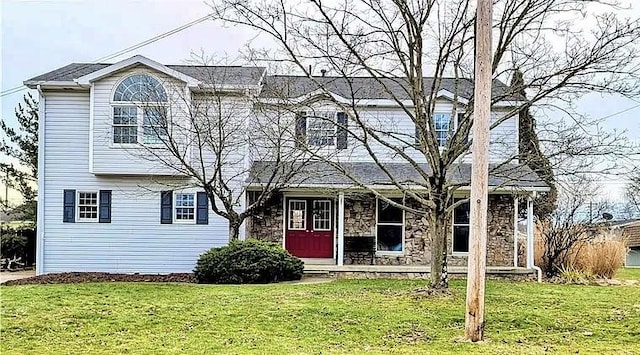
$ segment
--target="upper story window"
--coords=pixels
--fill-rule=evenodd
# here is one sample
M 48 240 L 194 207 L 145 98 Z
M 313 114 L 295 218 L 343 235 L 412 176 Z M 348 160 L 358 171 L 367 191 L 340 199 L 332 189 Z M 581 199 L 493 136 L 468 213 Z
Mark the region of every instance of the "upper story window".
M 435 134 L 438 146 L 442 148 L 446 146 L 448 140 L 450 135 L 450 131 L 453 125 L 455 124 L 451 113 L 434 113 L 432 117 L 435 129 Z M 415 132 L 415 138 L 416 142 L 418 144 L 420 135 L 418 131 L 419 128 L 416 125 Z M 459 121 L 462 114 L 458 114 Z
M 122 80 L 116 89 L 113 100 L 120 102 L 142 102 L 146 103 L 151 102 L 167 102 L 167 98 L 166 93 L 161 83 L 155 78 L 151 76 L 142 74 L 134 74 Z
M 167 135 L 167 111 L 168 102 L 166 93 L 161 83 L 155 78 L 149 75 L 141 74 L 134 74 L 121 81 L 116 88 L 113 98 L 113 115 L 112 119 L 113 129 L 112 142 L 118 144 L 157 144 L 162 143 L 162 138 Z
M 438 142 L 438 147 L 445 147 L 449 134 L 450 126 L 452 124 L 451 119 L 451 114 L 443 113 L 437 113 L 433 115 L 433 119 L 435 128 L 436 138 Z
M 307 142 L 309 146 L 322 147 L 331 146 L 335 146 L 336 130 L 337 127 L 336 122 L 336 111 L 326 111 L 324 112 L 318 112 L 307 117 L 307 125 L 306 129 L 307 133 Z
M 296 146 L 300 147 L 329 148 L 335 148 L 339 150 L 346 149 L 348 140 L 348 121 L 346 112 L 340 112 L 329 110 L 324 111 L 306 112 L 299 112 L 296 116 L 295 128 L 296 142 Z

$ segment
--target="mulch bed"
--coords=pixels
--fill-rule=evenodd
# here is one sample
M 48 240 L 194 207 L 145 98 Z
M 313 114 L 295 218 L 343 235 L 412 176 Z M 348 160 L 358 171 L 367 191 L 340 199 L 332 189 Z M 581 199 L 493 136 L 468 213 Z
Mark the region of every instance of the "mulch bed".
M 160 282 L 183 283 L 196 283 L 195 276 L 191 273 L 153 274 L 121 274 L 97 272 L 71 272 L 69 273 L 55 273 L 36 276 L 15 280 L 8 281 L 2 284 L 7 286 L 16 285 L 45 284 L 65 284 L 74 283 L 97 282 Z

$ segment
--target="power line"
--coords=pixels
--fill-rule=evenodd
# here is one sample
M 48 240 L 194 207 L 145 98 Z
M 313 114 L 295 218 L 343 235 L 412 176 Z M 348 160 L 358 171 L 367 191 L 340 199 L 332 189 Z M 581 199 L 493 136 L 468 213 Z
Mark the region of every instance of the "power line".
M 185 24 L 168 31 L 146 40 L 116 52 L 92 61 L 92 63 L 96 63 L 114 58 L 137 49 L 148 45 L 157 41 L 165 38 L 189 28 L 206 20 L 212 17 L 210 14 L 207 15 Z M 16 93 L 24 90 L 28 87 L 21 85 L 4 91 L 0 92 L 0 97 L 2 97 Z
M 623 110 L 616 112 L 600 118 L 600 120 L 606 119 L 632 110 L 637 108 L 640 107 L 640 102 L 639 104 L 635 105 Z

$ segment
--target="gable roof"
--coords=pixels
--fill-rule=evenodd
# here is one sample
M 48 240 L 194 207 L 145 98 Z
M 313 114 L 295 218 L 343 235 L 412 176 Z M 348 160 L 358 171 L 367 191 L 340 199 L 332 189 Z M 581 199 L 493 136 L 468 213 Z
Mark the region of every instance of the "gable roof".
M 230 85 L 234 86 L 245 85 L 259 85 L 267 69 L 263 67 L 221 66 L 177 65 L 162 65 L 158 63 L 157 64 L 181 75 L 183 80 L 193 80 L 205 85 Z M 93 75 L 102 71 L 107 71 L 111 66 L 115 70 L 119 70 L 124 69 L 116 66 L 123 62 L 125 66 L 146 65 L 156 63 L 144 57 L 136 56 L 114 64 L 102 63 L 73 63 L 44 74 L 35 77 L 25 81 L 24 84 L 29 87 L 33 88 L 37 85 L 46 82 L 50 82 L 71 83 L 85 77 Z
M 351 78 L 337 77 L 317 77 L 311 78 L 304 76 L 277 76 L 266 76 L 260 97 L 269 98 L 295 98 L 304 96 L 321 90 L 330 92 L 347 99 L 372 99 L 391 100 L 395 97 L 401 100 L 410 100 L 408 89 L 409 85 L 407 79 L 399 77 L 393 78 L 355 77 Z M 468 100 L 473 96 L 474 84 L 472 80 L 468 79 L 442 78 L 439 86 L 435 89 L 439 92 L 444 91 L 452 94 L 457 92 L 459 97 Z M 513 92 L 509 86 L 496 79 L 492 86 L 492 94 L 494 98 L 498 97 L 502 100 L 526 100 L 523 96 Z M 424 77 L 425 89 L 429 90 L 433 84 L 434 78 Z

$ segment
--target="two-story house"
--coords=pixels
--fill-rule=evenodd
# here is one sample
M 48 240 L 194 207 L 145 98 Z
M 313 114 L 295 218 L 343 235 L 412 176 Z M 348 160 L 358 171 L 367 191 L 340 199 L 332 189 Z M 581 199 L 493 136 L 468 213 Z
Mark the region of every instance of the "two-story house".
M 286 114 L 283 120 L 296 133 L 291 150 L 301 141 L 323 152 L 351 176 L 345 176 L 321 159 L 309 165 L 258 214 L 249 219 L 241 231 L 241 238 L 252 237 L 281 243 L 288 251 L 310 263 L 345 265 L 428 265 L 430 252 L 425 222 L 422 216 L 407 212 L 375 197 L 371 189 L 402 201 L 403 197 L 390 179 L 390 175 L 405 182 L 420 178 L 413 168 L 379 146 L 376 157 L 385 163 L 386 171 L 373 161 L 367 149 L 340 127 L 347 123 L 346 114 L 329 101 L 316 98 L 317 86 L 309 78 L 290 76 L 269 76 L 265 68 L 163 65 L 140 55 L 112 64 L 71 64 L 26 81 L 25 85 L 38 91 L 40 96 L 37 273 L 88 271 L 156 273 L 191 272 L 200 253 L 210 248 L 227 244 L 229 234 L 228 221 L 212 211 L 203 192 L 189 185 L 186 177 L 166 164 L 160 164 L 139 147 L 157 144 L 156 114 L 145 108 L 142 87 L 153 87 L 153 101 L 164 110 L 179 112 L 174 95 L 189 99 L 206 94 L 214 84 L 217 91 L 231 91 L 266 101 L 285 98 L 294 102 L 308 102 L 309 111 Z M 529 247 L 533 241 L 531 195 L 549 188 L 525 165 L 507 163 L 501 173 L 490 177 L 488 265 L 512 267 L 517 265 L 518 199 L 529 199 Z M 357 102 L 362 119 L 387 129 L 391 138 L 416 136 L 415 125 L 373 78 L 356 78 L 347 85 L 339 78 L 319 77 L 334 101 Z M 453 105 L 466 105 L 473 90 L 470 81 L 455 96 L 445 79 L 438 92 L 435 111 L 436 133 L 444 142 L 458 118 L 451 114 Z M 462 204 L 454 210 L 450 223 L 448 250 L 450 264 L 465 266 L 469 243 L 469 204 Z M 491 133 L 491 161 L 495 166 L 518 154 L 518 125 L 517 116 L 500 123 Z M 263 176 L 272 166 L 269 161 L 257 161 L 240 148 L 234 161 L 249 167 L 246 174 L 231 174 L 230 186 L 243 186 L 250 192 L 240 200 L 251 203 L 251 189 L 260 190 Z M 469 156 L 462 158 L 449 178 L 463 185 L 471 178 Z M 492 119 L 497 120 L 520 102 L 517 96 L 495 104 Z M 533 267 L 532 248 L 528 248 L 528 267 Z M 460 188 L 457 193 L 461 199 L 468 195 L 468 189 Z M 421 158 L 414 145 L 407 152 Z M 494 90 L 507 90 L 506 86 L 498 82 Z M 234 75 L 217 75 L 232 70 Z M 242 116 L 237 122 L 250 122 Z M 353 92 L 354 81 L 360 89 Z M 326 125 L 333 120 L 339 125 Z

